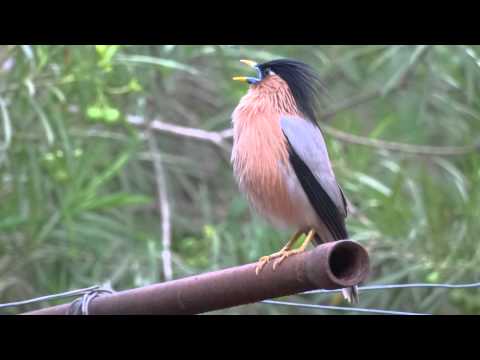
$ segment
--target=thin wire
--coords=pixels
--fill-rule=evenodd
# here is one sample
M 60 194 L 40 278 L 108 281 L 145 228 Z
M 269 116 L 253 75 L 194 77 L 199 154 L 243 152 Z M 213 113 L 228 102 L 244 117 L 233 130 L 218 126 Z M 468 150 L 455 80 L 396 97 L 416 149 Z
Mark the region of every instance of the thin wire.
M 351 307 L 342 307 L 322 305 L 308 304 L 269 300 L 265 300 L 260 302 L 262 303 L 277 305 L 295 306 L 300 307 L 331 310 L 348 311 L 397 315 L 432 315 L 424 313 L 403 312 L 390 310 L 357 308 Z M 480 282 L 475 283 L 457 284 L 436 284 L 424 283 L 402 284 L 373 285 L 369 286 L 359 287 L 359 290 L 364 291 L 379 290 L 403 288 L 480 288 Z M 99 285 L 95 285 L 87 288 L 74 290 L 52 295 L 44 296 L 22 301 L 0 304 L 0 309 L 19 306 L 49 300 L 71 297 L 79 295 L 83 295 L 99 289 L 103 286 Z M 301 293 L 301 294 L 338 293 L 342 291 L 341 289 L 331 290 L 319 289 L 321 290 L 314 290 Z
M 396 315 L 430 315 L 432 314 L 423 313 L 403 312 L 390 310 L 372 309 L 348 307 L 342 307 L 322 305 L 308 304 L 267 300 L 261 302 L 276 305 L 284 305 L 288 306 L 310 308 L 331 310 L 360 312 Z M 457 284 L 438 284 L 424 283 L 402 284 L 375 285 L 369 286 L 359 287 L 360 292 L 361 291 L 382 290 L 404 288 L 446 288 L 450 289 L 461 288 L 480 288 L 480 282 L 475 283 Z M 323 289 L 318 290 L 314 290 L 301 293 L 302 294 L 316 294 L 320 293 L 325 294 L 338 293 L 342 292 L 342 289 L 329 290 Z
M 310 304 L 278 301 L 270 300 L 261 301 L 261 303 L 276 305 L 283 305 L 288 306 L 309 308 L 326 310 L 349 311 L 358 312 L 379 314 L 398 315 L 431 315 L 433 314 L 423 313 L 406 312 L 376 309 L 371 309 L 351 307 L 344 307 L 321 305 Z
M 373 285 L 371 286 L 358 287 L 360 291 L 381 290 L 389 289 L 404 288 L 480 288 L 480 282 L 475 283 L 457 284 L 438 284 L 424 283 L 402 284 Z M 321 290 L 314 290 L 301 293 L 302 294 L 332 293 L 338 293 L 342 291 L 341 289 L 331 290 L 319 289 Z
M 81 295 L 98 289 L 102 286 L 98 285 L 95 285 L 87 288 L 74 290 L 52 295 L 44 296 L 22 301 L 12 302 L 10 303 L 0 304 L 0 309 L 19 306 L 29 304 L 35 303 L 48 300 L 65 298 L 70 297 Z

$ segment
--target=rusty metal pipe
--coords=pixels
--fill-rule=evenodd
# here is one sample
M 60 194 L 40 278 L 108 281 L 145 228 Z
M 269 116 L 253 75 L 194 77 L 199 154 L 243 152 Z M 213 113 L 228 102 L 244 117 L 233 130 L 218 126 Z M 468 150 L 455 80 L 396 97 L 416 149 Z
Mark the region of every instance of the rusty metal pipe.
M 167 282 L 119 292 L 95 298 L 90 305 L 89 313 L 94 315 L 109 314 L 197 314 L 236 306 L 317 289 L 334 289 L 352 286 L 364 281 L 369 271 L 369 259 L 367 251 L 358 243 L 348 240 L 342 240 L 321 245 L 310 251 L 287 258 L 274 272 L 270 262 L 257 277 L 255 273 L 256 262 L 249 264 Z M 33 315 L 64 315 L 71 304 L 64 304 L 27 313 Z

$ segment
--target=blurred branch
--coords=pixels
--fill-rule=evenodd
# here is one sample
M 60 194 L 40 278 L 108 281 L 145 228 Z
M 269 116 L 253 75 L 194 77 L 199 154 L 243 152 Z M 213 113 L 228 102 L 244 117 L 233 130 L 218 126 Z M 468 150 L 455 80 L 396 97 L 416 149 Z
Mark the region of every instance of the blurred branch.
M 70 132 L 72 135 L 80 137 L 87 137 L 85 138 L 93 137 L 121 141 L 128 141 L 129 139 L 127 135 L 117 132 L 115 132 L 92 127 L 92 128 L 83 129 L 77 128 L 73 128 Z M 141 137 L 145 136 L 142 133 L 140 136 Z M 25 139 L 27 137 L 24 135 Z
M 353 98 L 345 101 L 333 109 L 326 112 L 320 115 L 320 121 L 327 121 L 333 118 L 337 113 L 348 110 L 352 108 L 363 104 L 371 101 L 377 98 L 382 96 L 382 89 L 377 89 L 367 93 Z M 395 90 L 400 90 L 401 87 L 397 87 L 390 92 L 397 91 Z
M 387 150 L 406 153 L 414 155 L 437 156 L 449 156 L 462 155 L 470 153 L 480 149 L 480 143 L 476 144 L 456 147 L 454 146 L 438 146 L 416 145 L 372 139 L 348 133 L 323 124 L 321 127 L 324 132 L 338 140 L 349 143 Z M 158 120 L 151 121 L 152 129 L 185 137 L 211 142 L 223 148 L 226 143 L 225 141 L 233 136 L 233 129 L 227 129 L 217 132 L 208 131 L 192 128 L 183 127 L 162 122 Z M 128 122 L 139 125 L 144 124 L 143 120 L 138 117 L 128 116 Z
M 387 150 L 406 153 L 415 155 L 438 156 L 449 156 L 462 155 L 470 153 L 480 149 L 480 142 L 476 144 L 456 147 L 454 146 L 438 146 L 416 145 L 394 142 L 389 142 L 381 140 L 368 138 L 344 132 L 326 125 L 322 125 L 322 130 L 326 133 L 338 140 L 353 144 L 360 145 Z
M 167 281 L 171 280 L 173 276 L 171 256 L 171 219 L 170 206 L 166 182 L 166 178 L 161 156 L 154 134 L 152 134 L 150 130 L 147 130 L 145 134 L 149 144 L 150 152 L 154 154 L 153 161 L 157 189 L 158 203 L 160 206 L 162 233 L 162 243 L 163 247 L 162 252 L 162 259 L 164 276 Z
M 231 145 L 226 142 L 227 139 L 231 138 L 233 134 L 230 129 L 228 129 L 218 132 L 208 131 L 195 128 L 185 127 L 163 122 L 159 120 L 153 120 L 147 123 L 142 117 L 129 115 L 126 120 L 131 124 L 138 126 L 148 126 L 153 130 L 154 130 L 171 134 L 178 136 L 190 138 L 198 140 L 210 142 L 227 151 L 231 151 Z

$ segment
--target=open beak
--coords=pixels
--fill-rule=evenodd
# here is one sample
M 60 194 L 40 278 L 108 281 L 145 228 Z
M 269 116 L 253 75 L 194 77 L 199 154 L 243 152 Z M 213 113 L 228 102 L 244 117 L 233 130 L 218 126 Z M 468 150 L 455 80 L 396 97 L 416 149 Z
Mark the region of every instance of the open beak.
M 245 60 L 243 59 L 239 61 L 253 68 L 257 65 L 257 63 L 253 61 L 249 60 Z
M 232 79 L 236 81 L 246 82 L 250 84 L 254 84 L 260 81 L 261 79 L 254 78 L 254 77 L 237 76 L 232 78 Z M 249 60 L 243 60 L 243 59 L 239 61 L 253 68 L 256 68 L 257 64 L 256 62 Z

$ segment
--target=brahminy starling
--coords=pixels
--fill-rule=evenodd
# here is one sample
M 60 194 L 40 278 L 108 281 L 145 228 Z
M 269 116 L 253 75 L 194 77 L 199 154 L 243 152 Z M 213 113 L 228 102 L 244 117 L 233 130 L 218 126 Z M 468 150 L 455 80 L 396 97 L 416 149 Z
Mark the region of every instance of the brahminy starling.
M 299 61 L 287 59 L 280 59 L 259 64 L 248 60 L 240 61 L 256 70 L 257 77 L 236 77 L 232 79 L 249 83 L 248 93 L 242 98 L 232 114 L 234 140 L 231 160 L 233 165 L 234 174 L 240 189 L 246 196 L 251 206 L 274 226 L 284 229 L 293 229 L 295 232 L 288 242 L 280 251 L 261 258 L 256 268 L 257 276 L 267 263 L 274 259 L 273 270 L 289 256 L 303 252 L 310 242 L 315 246 L 324 242 L 335 241 L 349 238 L 345 223 L 347 215 L 347 201 L 335 177 L 322 133 L 317 121 L 318 101 L 323 92 L 324 86 L 319 76 L 311 66 Z M 358 302 L 358 293 L 357 286 L 341 290 L 345 298 L 351 303 Z M 293 249 L 294 244 L 305 233 L 305 240 L 299 248 Z

